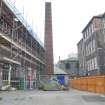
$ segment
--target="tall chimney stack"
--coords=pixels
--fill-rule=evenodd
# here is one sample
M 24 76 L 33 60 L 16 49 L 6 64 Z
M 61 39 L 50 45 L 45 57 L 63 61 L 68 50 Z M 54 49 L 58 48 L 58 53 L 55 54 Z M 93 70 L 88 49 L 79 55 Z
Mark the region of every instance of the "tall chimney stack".
M 45 2 L 45 39 L 43 40 L 45 40 L 44 44 L 46 52 L 46 74 L 53 74 L 54 73 L 54 69 L 53 56 L 53 42 L 52 27 L 52 15 L 51 11 L 52 13 L 51 8 L 51 2 Z

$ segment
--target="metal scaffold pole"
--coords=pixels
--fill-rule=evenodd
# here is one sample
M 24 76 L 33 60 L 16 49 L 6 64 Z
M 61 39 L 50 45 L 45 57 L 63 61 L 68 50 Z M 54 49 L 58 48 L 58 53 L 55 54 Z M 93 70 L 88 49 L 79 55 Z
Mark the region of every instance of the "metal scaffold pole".
M 2 8 L 2 0 L 0 2 L 0 18 L 1 20 Z
M 11 86 L 11 72 L 12 68 L 10 63 L 9 65 L 9 69 L 8 76 L 8 85 Z

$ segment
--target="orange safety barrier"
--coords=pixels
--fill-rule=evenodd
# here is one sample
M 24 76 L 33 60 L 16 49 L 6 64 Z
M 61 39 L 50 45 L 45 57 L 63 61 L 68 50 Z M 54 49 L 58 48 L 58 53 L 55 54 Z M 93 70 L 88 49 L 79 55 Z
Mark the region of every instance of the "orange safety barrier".
M 95 87 L 96 89 L 95 85 L 88 85 L 88 91 L 93 92 L 95 92 Z
M 82 90 L 86 91 L 87 90 L 87 86 L 86 85 L 82 85 L 81 88 Z
M 105 94 L 105 76 L 91 76 L 87 77 L 82 77 L 70 80 L 70 86 L 73 88 L 85 91 L 93 92 L 98 93 Z
M 105 94 L 105 87 L 101 86 L 96 86 L 96 93 L 100 93 Z

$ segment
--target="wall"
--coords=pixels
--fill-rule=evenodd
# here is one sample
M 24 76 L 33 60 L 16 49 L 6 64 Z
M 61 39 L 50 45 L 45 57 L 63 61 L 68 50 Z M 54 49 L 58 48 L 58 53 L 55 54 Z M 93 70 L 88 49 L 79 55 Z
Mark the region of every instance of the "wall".
M 74 60 L 70 58 L 63 60 L 59 62 L 59 68 L 60 68 L 66 72 L 68 74 L 72 76 L 77 76 L 79 73 L 79 63 L 78 59 L 74 58 Z

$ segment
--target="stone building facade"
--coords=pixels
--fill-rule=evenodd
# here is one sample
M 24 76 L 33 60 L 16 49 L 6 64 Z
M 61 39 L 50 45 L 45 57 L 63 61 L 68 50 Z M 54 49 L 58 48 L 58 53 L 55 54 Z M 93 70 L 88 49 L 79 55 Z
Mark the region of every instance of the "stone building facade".
M 79 64 L 80 70 L 79 74 L 83 76 L 90 75 L 101 75 L 105 74 L 105 14 L 101 14 L 103 15 L 94 16 L 89 22 L 83 30 L 82 32 L 83 36 L 83 37 L 79 42 L 77 45 L 78 45 L 78 50 Z
M 71 76 L 78 76 L 79 72 L 79 65 L 78 58 L 74 58 L 73 56 L 73 58 L 69 58 L 64 60 L 60 60 L 58 63 L 59 68 L 60 68 L 65 71 L 65 72 Z

